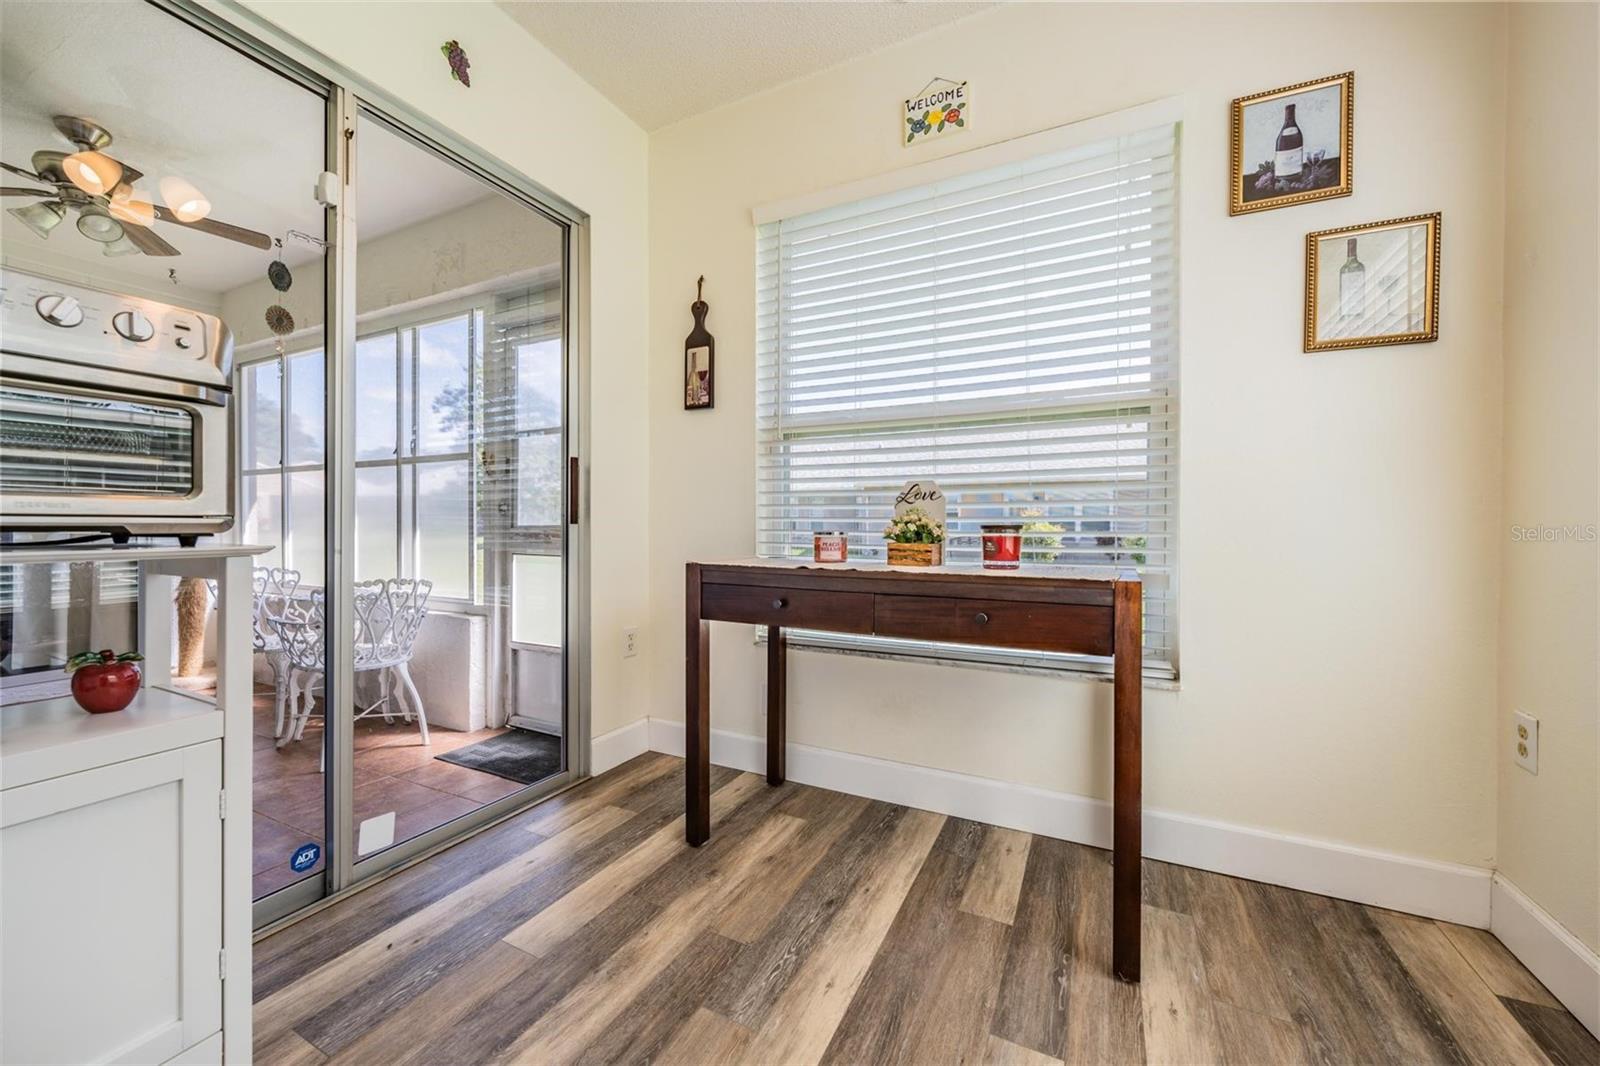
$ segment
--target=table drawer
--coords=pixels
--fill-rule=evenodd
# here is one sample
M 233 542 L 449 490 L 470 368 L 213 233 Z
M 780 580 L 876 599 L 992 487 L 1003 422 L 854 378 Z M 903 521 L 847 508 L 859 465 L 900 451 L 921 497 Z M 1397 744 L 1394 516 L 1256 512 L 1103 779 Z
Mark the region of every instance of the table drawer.
M 1109 656 L 1113 649 L 1112 609 L 1102 606 L 1049 604 L 1018 601 L 888 595 L 877 595 L 874 607 L 874 631 L 877 635 L 937 641 Z
M 869 593 L 844 593 L 825 591 L 709 583 L 702 586 L 702 617 L 709 620 L 740 622 L 765 626 L 808 627 L 840 632 L 871 633 L 873 620 L 873 596 Z

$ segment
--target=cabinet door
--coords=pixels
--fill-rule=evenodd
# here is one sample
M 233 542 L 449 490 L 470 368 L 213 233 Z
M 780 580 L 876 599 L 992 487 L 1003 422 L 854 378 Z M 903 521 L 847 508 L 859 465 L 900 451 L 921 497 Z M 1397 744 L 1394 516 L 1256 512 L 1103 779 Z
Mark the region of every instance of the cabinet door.
M 0 1059 L 7 1063 L 163 1062 L 221 1029 L 221 983 L 219 972 L 221 944 L 221 745 L 213 741 L 0 792 L 0 990 L 5 1012 Z

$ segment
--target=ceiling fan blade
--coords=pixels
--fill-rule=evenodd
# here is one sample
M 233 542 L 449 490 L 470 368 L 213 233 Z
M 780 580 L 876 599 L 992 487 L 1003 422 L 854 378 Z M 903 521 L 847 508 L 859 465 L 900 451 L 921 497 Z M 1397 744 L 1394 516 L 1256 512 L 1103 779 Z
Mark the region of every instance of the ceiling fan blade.
M 238 242 L 263 250 L 269 250 L 272 246 L 272 239 L 265 234 L 252 230 L 207 218 L 191 222 L 184 222 L 164 206 L 157 204 L 155 208 L 156 217 L 162 221 Z
M 138 225 L 123 225 L 124 236 L 146 255 L 157 257 L 178 256 L 181 252 L 149 229 Z
M 54 189 L 32 189 L 17 187 L 0 187 L 0 196 L 28 196 L 44 198 L 55 198 L 57 194 Z
M 49 184 L 45 178 L 33 172 L 17 166 L 2 162 L 0 162 L 0 168 L 11 173 L 39 182 Z

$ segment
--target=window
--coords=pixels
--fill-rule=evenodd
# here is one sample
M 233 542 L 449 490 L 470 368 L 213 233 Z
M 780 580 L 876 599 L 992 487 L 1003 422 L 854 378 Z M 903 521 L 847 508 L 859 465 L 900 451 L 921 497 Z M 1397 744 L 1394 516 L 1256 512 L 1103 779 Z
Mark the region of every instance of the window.
M 757 541 L 763 557 L 809 556 L 814 530 L 846 530 L 854 558 L 883 558 L 880 534 L 899 486 L 913 478 L 935 478 L 950 500 L 947 562 L 978 563 L 982 522 L 1022 522 L 1025 561 L 1141 571 L 1145 584 L 1146 672 L 1171 676 L 1175 661 L 1174 569 L 1177 489 L 1177 392 L 1175 350 L 1174 127 L 1170 124 L 833 207 L 765 221 L 758 234 Z M 1063 668 L 1104 669 L 1104 663 L 1079 657 L 1030 656 Z
M 240 509 L 245 542 L 274 545 L 273 551 L 258 558 L 261 565 L 286 566 L 300 571 L 305 584 L 322 584 L 324 555 L 323 489 L 324 367 L 322 350 L 318 349 L 246 365 L 240 371 L 241 439 Z
M 468 312 L 434 322 L 361 336 L 356 345 L 356 386 L 363 408 L 356 426 L 355 512 L 356 580 L 416 576 L 433 580 L 435 597 L 471 600 L 475 572 L 469 451 L 474 413 L 473 345 L 481 332 L 481 314 Z M 242 478 L 241 507 L 246 541 L 280 546 L 261 561 L 298 569 L 307 585 L 322 583 L 324 551 L 324 364 L 321 350 L 251 362 L 241 369 Z
M 564 381 L 561 292 L 558 286 L 540 286 L 498 295 L 493 302 L 485 355 L 486 397 L 483 424 L 490 466 L 503 475 L 489 482 L 492 497 L 485 508 L 485 536 L 490 544 L 508 546 L 512 642 L 523 647 L 561 648 L 563 641 L 563 495 L 566 455 L 563 433 Z
M 479 400 L 477 371 L 482 334 L 482 313 L 472 310 L 447 317 L 359 336 L 356 353 L 356 390 L 363 408 L 357 423 L 355 486 L 357 580 L 410 575 L 431 580 L 436 598 L 475 601 L 480 565 L 474 534 L 474 490 L 471 459 Z
M 544 285 L 497 294 L 448 316 L 362 334 L 356 342 L 355 373 L 362 414 L 355 425 L 355 568 L 357 581 L 412 576 L 432 580 L 435 598 L 483 602 L 485 533 L 479 512 L 486 496 L 514 492 L 513 526 L 547 533 L 559 557 L 564 458 L 561 299 L 559 286 Z M 323 572 L 324 363 L 320 349 L 247 363 L 240 369 L 242 524 L 246 541 L 277 546 L 261 562 L 300 569 L 306 584 L 321 584 Z M 472 461 L 483 444 L 482 470 Z
M 512 482 L 513 499 L 505 509 L 507 528 L 559 538 L 565 455 L 563 435 L 564 367 L 559 287 L 543 286 L 497 295 L 492 306 L 485 373 L 495 386 L 489 389 L 483 422 L 485 437 Z

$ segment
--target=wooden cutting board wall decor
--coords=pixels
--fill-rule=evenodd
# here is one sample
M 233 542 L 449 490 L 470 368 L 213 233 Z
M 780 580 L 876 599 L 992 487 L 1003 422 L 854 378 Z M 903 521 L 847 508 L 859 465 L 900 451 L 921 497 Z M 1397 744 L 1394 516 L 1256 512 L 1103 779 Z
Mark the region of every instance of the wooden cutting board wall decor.
M 710 409 L 714 407 L 714 337 L 707 331 L 705 323 L 709 308 L 703 297 L 704 275 L 697 281 L 697 297 L 690 307 L 695 323 L 685 342 L 684 410 Z

